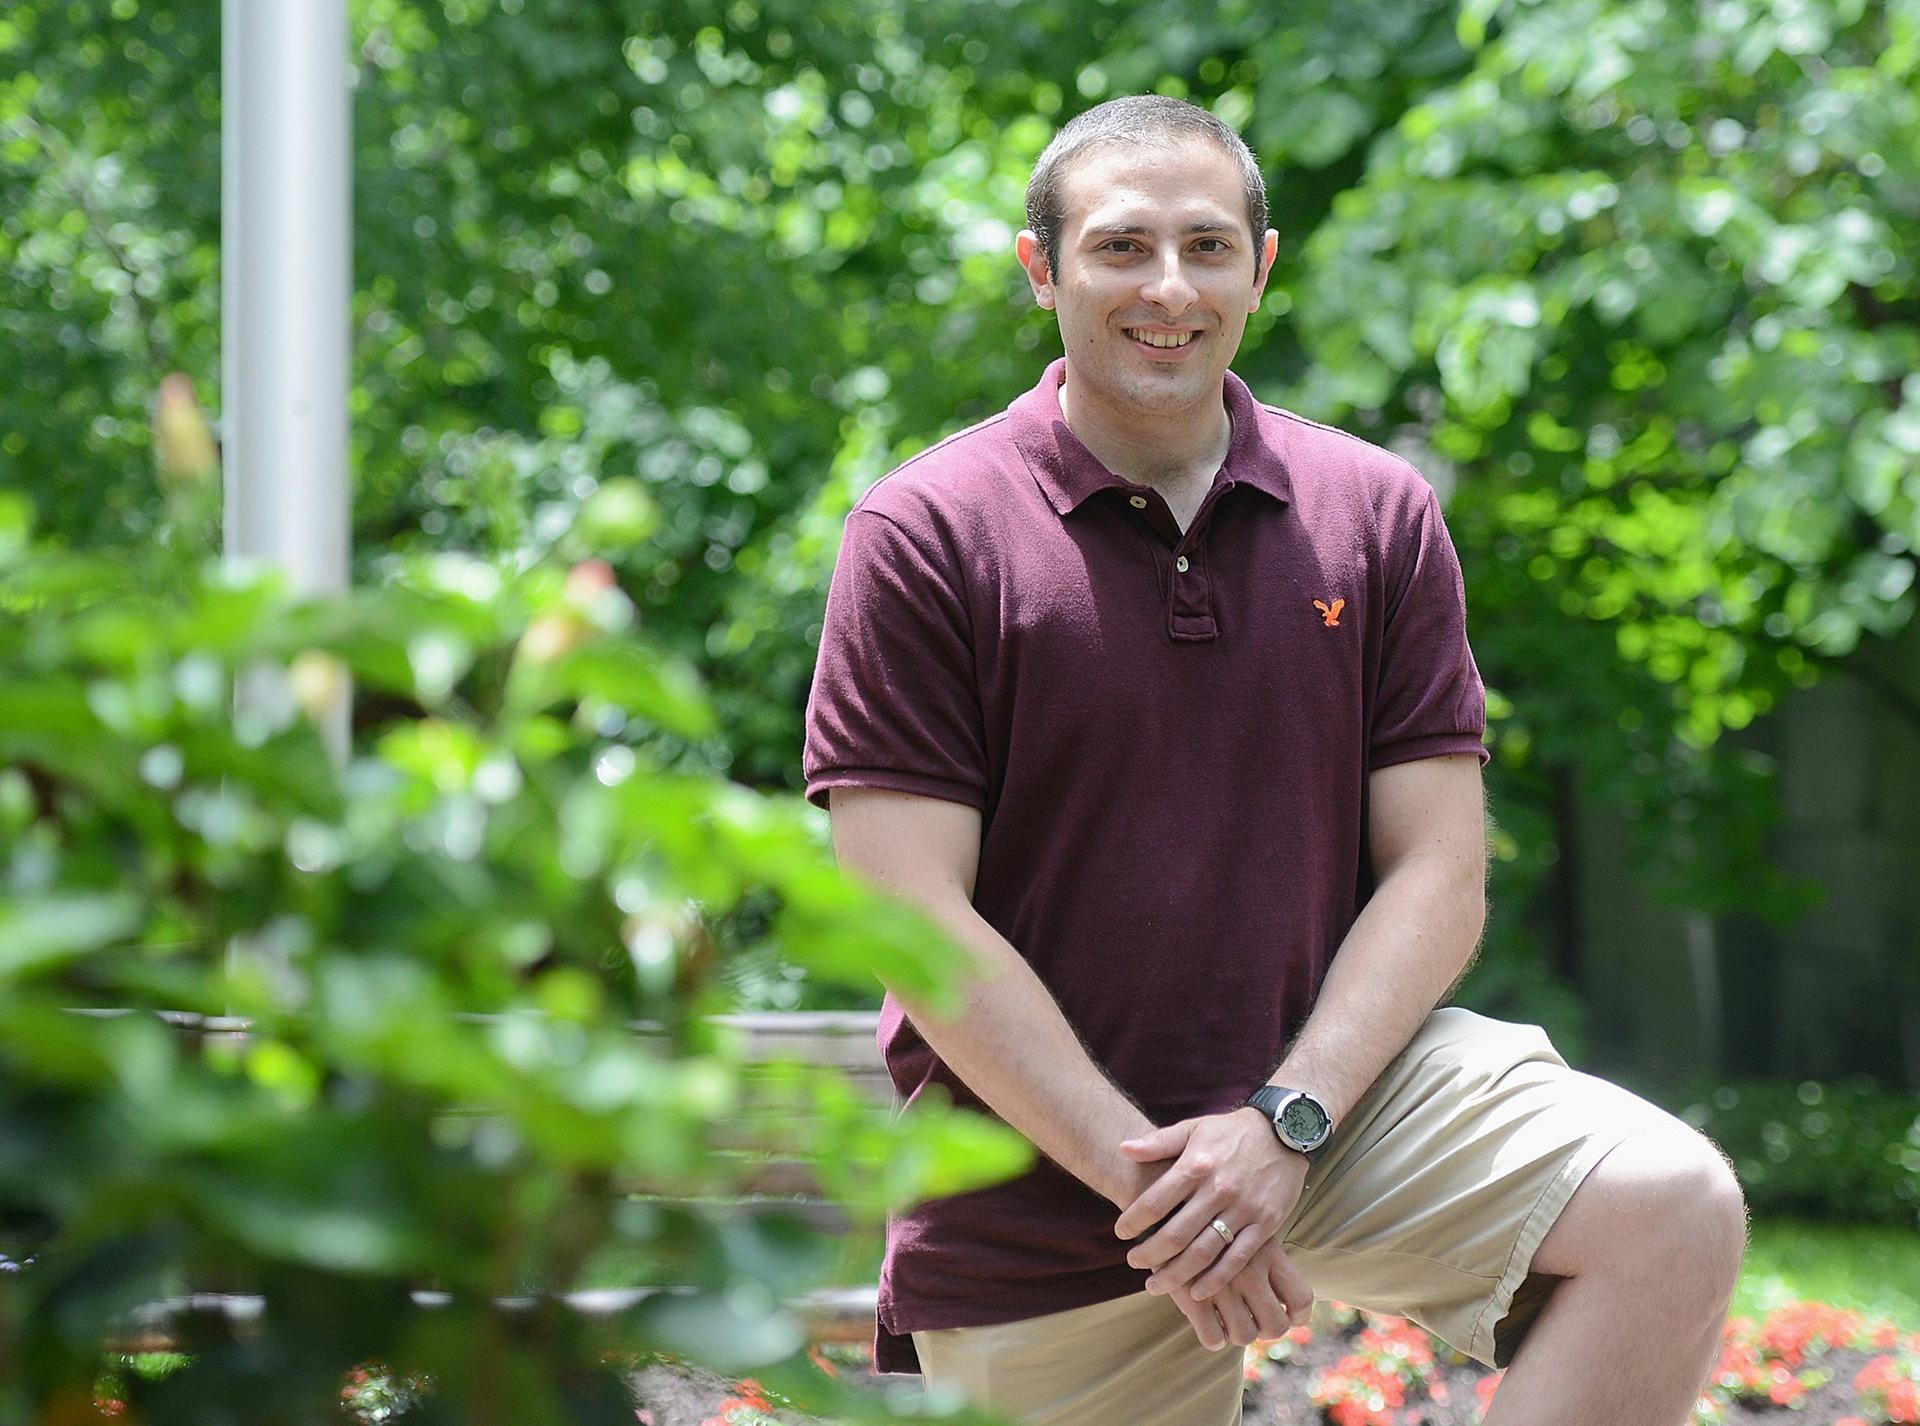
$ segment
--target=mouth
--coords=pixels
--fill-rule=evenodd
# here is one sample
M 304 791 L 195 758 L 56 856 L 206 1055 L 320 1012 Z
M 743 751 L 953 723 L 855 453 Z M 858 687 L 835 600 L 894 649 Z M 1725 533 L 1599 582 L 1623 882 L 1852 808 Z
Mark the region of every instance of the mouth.
M 1201 334 L 1194 330 L 1178 331 L 1159 331 L 1147 328 L 1129 327 L 1121 330 L 1137 347 L 1162 359 L 1172 358 L 1182 354 L 1192 348 Z
M 1123 332 L 1141 344 L 1170 351 L 1184 347 L 1197 337 L 1199 332 L 1155 332 L 1143 326 L 1123 326 Z

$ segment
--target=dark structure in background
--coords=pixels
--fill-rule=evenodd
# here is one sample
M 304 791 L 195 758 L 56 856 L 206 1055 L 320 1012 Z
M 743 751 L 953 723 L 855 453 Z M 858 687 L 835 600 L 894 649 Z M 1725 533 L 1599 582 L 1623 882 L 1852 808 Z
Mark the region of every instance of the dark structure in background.
M 1776 760 L 1782 817 L 1773 839 L 1773 854 L 1784 871 L 1817 882 L 1825 897 L 1789 927 L 1771 927 L 1745 917 L 1716 918 L 1652 903 L 1631 864 L 1626 832 L 1612 815 L 1577 798 L 1567 798 L 1565 906 L 1556 924 L 1580 940 L 1566 955 L 1590 1011 L 1594 1067 L 1633 1081 L 1677 1081 L 1697 1072 L 1733 1078 L 1831 1078 L 1866 1072 L 1884 1084 L 1920 1092 L 1920 627 L 1911 625 L 1895 640 L 1869 642 L 1815 687 L 1795 693 L 1746 732 L 1742 741 Z

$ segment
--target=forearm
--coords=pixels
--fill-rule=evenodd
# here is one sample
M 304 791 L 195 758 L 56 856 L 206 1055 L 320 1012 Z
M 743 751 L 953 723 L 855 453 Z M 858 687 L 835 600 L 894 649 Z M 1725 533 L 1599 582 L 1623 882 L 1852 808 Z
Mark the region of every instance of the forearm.
M 1336 953 L 1310 1016 L 1270 1082 L 1313 1092 L 1325 1103 L 1337 1127 L 1396 1055 L 1400 1053 L 1471 960 L 1485 922 L 1484 883 L 1478 875 L 1464 875 L 1458 862 L 1417 858 L 1405 861 L 1381 881 Z
M 965 986 L 965 1004 L 959 1015 L 943 1020 L 903 1000 L 912 1022 L 943 1062 L 1001 1118 L 1072 1175 L 1119 1206 L 1129 1204 L 1160 1171 L 1131 1161 L 1119 1149 L 1120 1142 L 1151 1130 L 1153 1122 L 1101 1073 L 1030 964 L 957 892 L 916 898 L 923 910 L 976 958 L 983 974 Z

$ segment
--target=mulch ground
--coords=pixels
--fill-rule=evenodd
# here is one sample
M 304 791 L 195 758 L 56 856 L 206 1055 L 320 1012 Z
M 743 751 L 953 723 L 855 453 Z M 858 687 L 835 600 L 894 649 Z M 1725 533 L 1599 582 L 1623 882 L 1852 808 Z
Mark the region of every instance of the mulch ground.
M 1500 1376 L 1460 1356 L 1401 1318 L 1372 1317 L 1333 1305 L 1322 1309 L 1313 1326 L 1247 1350 L 1247 1426 L 1474 1426 L 1497 1388 Z M 1694 1417 L 1695 1426 L 1899 1426 L 1920 1422 L 1920 1335 L 1814 1302 L 1781 1308 L 1761 1321 L 1736 1319 L 1728 1325 L 1721 1357 Z M 633 1378 L 641 1426 L 804 1426 L 810 1419 L 768 1396 L 755 1382 L 733 1380 L 685 1362 L 651 1365 Z M 864 1352 L 833 1348 L 815 1360 L 848 1381 L 873 1380 Z

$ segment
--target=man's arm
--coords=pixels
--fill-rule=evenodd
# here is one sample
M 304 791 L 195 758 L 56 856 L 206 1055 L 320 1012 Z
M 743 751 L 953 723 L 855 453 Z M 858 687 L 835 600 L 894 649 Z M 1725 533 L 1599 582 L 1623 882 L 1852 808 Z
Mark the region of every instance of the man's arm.
M 1479 758 L 1456 754 L 1390 766 L 1369 775 L 1370 853 L 1376 873 L 1376 889 L 1336 953 L 1311 1014 L 1270 1082 L 1316 1093 L 1339 1125 L 1471 963 L 1485 920 L 1486 829 Z M 1148 1163 L 1180 1156 L 1171 1169 L 1119 1216 L 1115 1233 L 1128 1239 L 1173 1212 L 1164 1228 L 1128 1254 L 1131 1262 L 1154 1270 L 1150 1291 L 1187 1286 L 1202 1300 L 1223 1285 L 1291 1215 L 1305 1178 L 1307 1160 L 1281 1145 L 1258 1110 L 1243 1109 L 1169 1125 L 1124 1146 L 1131 1157 Z M 1204 1228 L 1217 1217 L 1237 1231 L 1232 1246 Z
M 1310 1016 L 1269 1082 L 1316 1093 L 1339 1124 L 1471 965 L 1485 924 L 1487 849 L 1484 791 L 1477 757 L 1457 755 L 1389 766 L 1370 775 L 1371 850 L 1377 888 L 1336 954 Z
M 894 990 L 915 1026 L 935 1052 L 991 1109 L 1067 1171 L 1119 1206 L 1131 1203 L 1160 1170 L 1133 1162 L 1119 1150 L 1121 1141 L 1150 1130 L 1153 1122 L 1101 1073 L 1032 967 L 971 905 L 981 834 L 980 812 L 960 803 L 875 788 L 834 788 L 830 795 L 833 845 L 840 864 L 882 889 L 916 905 L 974 957 L 980 971 L 957 1018 L 942 1020 Z

